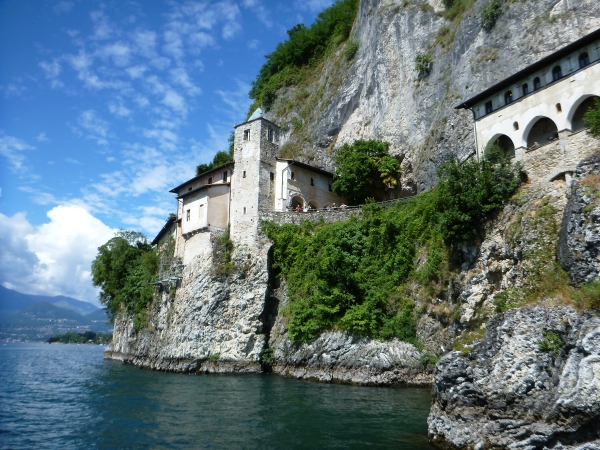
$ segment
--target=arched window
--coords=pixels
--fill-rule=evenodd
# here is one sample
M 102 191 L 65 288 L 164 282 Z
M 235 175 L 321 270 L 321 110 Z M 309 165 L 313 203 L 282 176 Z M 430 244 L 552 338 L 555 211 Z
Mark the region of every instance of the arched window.
M 523 96 L 526 96 L 529 92 L 529 88 L 527 83 L 523 84 L 522 88 Z
M 485 105 L 485 113 L 488 114 L 492 112 L 493 110 L 492 101 L 487 101 Z
M 550 119 L 546 117 L 541 117 L 536 119 L 535 124 L 531 127 L 527 137 L 527 147 L 541 146 L 557 139 L 558 135 L 558 131 L 554 122 Z
M 562 70 L 560 66 L 555 66 L 552 71 L 553 81 L 555 81 L 561 78 L 562 78 Z
M 513 100 L 513 96 L 512 91 L 507 91 L 505 94 L 504 99 L 505 97 L 505 103 L 506 105 L 510 104 Z
M 573 114 L 571 122 L 571 128 L 574 132 L 585 128 L 585 124 L 583 118 L 584 114 L 591 108 L 594 106 L 596 100 L 600 100 L 600 97 L 594 96 L 589 96 L 583 101 L 579 104 Z
M 540 89 L 541 87 L 541 82 L 539 77 L 536 77 L 534 80 L 534 90 Z
M 590 61 L 589 56 L 587 52 L 583 52 L 579 57 L 579 62 L 580 68 L 582 68 L 590 64 Z

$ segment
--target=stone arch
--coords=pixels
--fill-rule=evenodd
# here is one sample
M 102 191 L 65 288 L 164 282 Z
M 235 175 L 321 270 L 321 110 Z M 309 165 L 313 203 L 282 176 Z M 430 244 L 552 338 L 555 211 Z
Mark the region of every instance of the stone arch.
M 301 195 L 296 195 L 291 199 L 290 204 L 292 208 L 295 208 L 299 205 L 302 209 L 304 206 L 305 202 Z
M 583 121 L 583 116 L 588 109 L 594 105 L 595 99 L 600 99 L 600 97 L 592 94 L 588 94 L 581 97 L 573 104 L 567 118 L 567 123 L 572 131 L 576 131 L 585 128 Z
M 308 205 L 311 209 L 318 210 L 319 208 L 319 203 L 315 200 L 310 200 L 308 203 Z
M 543 145 L 558 137 L 558 129 L 554 121 L 547 117 L 543 116 L 536 116 L 528 125 L 524 133 L 526 137 L 527 147 L 532 147 L 534 144 Z
M 486 150 L 490 146 L 497 143 L 500 148 L 504 153 L 506 155 L 511 157 L 511 158 L 515 156 L 515 147 L 514 143 L 510 137 L 504 134 L 497 134 L 489 140 L 488 144 L 486 146 Z

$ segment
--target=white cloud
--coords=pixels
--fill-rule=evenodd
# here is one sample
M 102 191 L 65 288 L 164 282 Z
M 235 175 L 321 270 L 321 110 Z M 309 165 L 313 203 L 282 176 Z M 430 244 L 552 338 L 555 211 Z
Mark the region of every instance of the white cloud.
M 26 91 L 26 87 L 12 83 L 7 84 L 9 85 L 3 86 L 0 85 L 0 91 L 4 92 L 5 97 L 19 96 L 24 92 Z
M 248 96 L 248 93 L 250 89 L 250 85 L 238 79 L 233 79 L 237 88 L 232 91 L 217 90 L 216 93 L 220 96 L 222 101 L 229 107 L 227 110 L 232 120 L 243 120 L 248 109 L 250 107 L 251 101 Z
M 312 12 L 319 12 L 330 6 L 334 3 L 334 0 L 295 0 L 295 6 L 299 9 L 305 10 L 309 10 Z
M 0 214 L 0 233 L 4 237 L 0 242 L 0 283 L 7 287 L 29 294 L 65 295 L 97 304 L 97 290 L 93 287 L 91 279 L 91 263 L 97 254 L 97 248 L 113 236 L 114 231 L 92 215 L 84 207 L 72 205 L 59 205 L 48 211 L 47 215 L 50 221 L 35 228 L 27 220 L 25 214 L 19 212 L 11 217 Z
M 187 114 L 187 107 L 184 98 L 172 89 L 168 89 L 165 93 L 162 103 L 170 108 L 175 111 L 183 115 Z
M 120 41 L 102 47 L 97 51 L 100 55 L 106 58 L 111 58 L 116 66 L 124 66 L 128 65 L 130 60 L 131 54 L 131 50 L 130 46 L 126 43 Z
M 36 137 L 36 140 L 39 142 L 49 142 L 50 140 L 46 135 L 46 133 L 45 132 L 41 132 L 43 133 L 39 133 Z
M 98 40 L 106 40 L 114 35 L 114 30 L 112 26 L 109 22 L 108 18 L 103 11 L 94 11 L 89 14 L 91 18 L 94 23 L 94 34 L 91 39 Z
M 76 159 L 72 158 L 65 158 L 65 162 L 69 163 L 70 164 L 78 165 L 82 165 L 82 163 Z
M 255 13 L 258 18 L 263 24 L 269 28 L 273 26 L 273 24 L 269 18 L 270 16 L 269 11 L 265 7 L 260 0 L 243 0 L 242 4 L 244 7 L 252 9 Z
M 22 152 L 36 148 L 30 145 L 29 145 L 24 141 L 15 137 L 4 135 L 4 131 L 0 130 L 0 154 L 7 159 L 12 170 L 16 172 L 24 172 L 26 169 L 24 165 L 25 157 Z
M 108 145 L 109 129 L 108 122 L 100 118 L 94 110 L 88 110 L 81 113 L 78 119 L 78 124 L 89 133 L 85 136 L 89 139 L 94 140 L 100 145 Z
M 55 13 L 59 15 L 63 13 L 67 13 L 71 11 L 74 5 L 74 3 L 69 1 L 60 1 L 59 3 L 55 5 L 54 10 Z
M 131 111 L 126 107 L 125 107 L 121 98 L 117 97 L 114 101 L 109 102 L 109 111 L 113 114 L 120 117 L 127 117 L 131 115 Z
M 248 48 L 252 49 L 256 49 L 258 47 L 259 41 L 256 39 L 252 39 L 251 41 L 247 42 L 247 44 Z
M 184 68 L 179 67 L 170 71 L 171 78 L 174 83 L 179 85 L 186 89 L 187 93 L 190 95 L 196 95 L 201 92 L 200 88 L 194 85 L 188 74 Z

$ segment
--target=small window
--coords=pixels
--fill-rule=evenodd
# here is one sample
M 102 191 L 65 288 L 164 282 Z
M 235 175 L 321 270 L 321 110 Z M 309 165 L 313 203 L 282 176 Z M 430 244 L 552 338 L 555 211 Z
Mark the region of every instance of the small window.
M 190 210 L 189 208 L 186 212 L 186 221 L 190 221 Z
M 243 207 L 243 214 L 246 214 L 246 207 Z
M 560 66 L 555 66 L 552 71 L 553 81 L 555 81 L 561 78 L 562 78 L 562 70 Z
M 204 204 L 201 204 L 199 210 L 199 217 L 202 218 L 203 216 L 203 211 L 204 213 L 203 208 Z
M 580 68 L 582 68 L 590 64 L 590 61 L 589 56 L 587 52 L 583 52 L 579 57 L 579 62 Z
M 519 126 L 518 122 L 514 122 L 513 125 L 513 127 L 515 131 L 518 130 L 519 130 Z
M 207 183 L 208 184 L 212 184 L 212 179 L 213 181 L 212 177 L 209 177 Z
M 188 188 L 188 192 L 192 190 L 192 186 L 191 186 L 189 187 Z
M 328 189 L 331 193 L 332 189 L 332 185 L 330 183 L 328 186 Z
M 291 179 L 294 180 L 295 180 L 295 174 L 292 170 L 291 175 Z
M 246 178 L 246 171 L 243 171 L 243 178 Z
M 270 172 L 270 181 L 274 181 L 274 173 L 272 172 Z
M 539 77 L 536 77 L 534 80 L 534 90 L 537 90 L 541 88 L 541 82 Z
M 223 182 L 227 182 L 227 171 L 224 171 L 222 174 L 222 180 Z
M 562 113 L 562 108 L 560 103 L 557 103 L 556 105 L 556 109 L 557 113 L 560 113 L 558 114 Z
M 522 88 L 523 96 L 526 96 L 529 92 L 529 88 L 527 83 L 523 84 Z
M 488 114 L 492 112 L 493 111 L 492 102 L 493 101 L 487 101 L 485 105 L 485 113 Z
M 513 96 L 512 91 L 507 91 L 505 94 L 504 99 L 505 97 L 505 105 L 506 105 L 510 104 L 513 100 Z
M 269 128 L 267 130 L 267 139 L 269 142 L 273 142 L 274 138 L 274 134 L 273 129 Z
M 315 179 L 311 178 L 311 186 L 314 186 L 314 180 Z
M 244 141 L 249 141 L 250 139 L 250 129 L 246 129 L 245 131 L 244 129 Z

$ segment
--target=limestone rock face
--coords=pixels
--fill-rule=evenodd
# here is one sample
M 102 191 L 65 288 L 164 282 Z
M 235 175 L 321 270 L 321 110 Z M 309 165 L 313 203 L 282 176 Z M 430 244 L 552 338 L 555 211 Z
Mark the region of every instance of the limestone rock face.
M 136 334 L 130 317 L 118 316 L 115 321 L 114 341 L 106 350 L 105 357 L 124 361 L 144 368 L 181 372 L 261 372 L 260 358 L 265 342 L 262 317 L 268 285 L 267 254 L 269 245 L 252 248 L 238 248 L 233 260 L 240 267 L 244 266 L 244 273 L 235 272 L 231 275 L 220 275 L 215 272 L 212 255 L 209 249 L 197 256 L 184 270 L 182 284 L 177 290 L 173 299 L 165 292 L 151 306 L 147 315 L 149 323 L 147 328 Z
M 436 368 L 433 392 L 434 401 L 428 421 L 430 437 L 439 446 L 450 448 L 511 448 L 528 449 L 551 448 L 571 448 L 600 439 L 600 332 L 600 317 L 587 313 L 581 314 L 568 307 L 550 307 L 538 306 L 512 310 L 494 317 L 488 324 L 485 336 L 468 356 L 456 351 L 448 354 L 441 359 Z M 551 332 L 560 337 L 559 344 L 547 351 L 542 350 L 545 337 L 542 330 Z M 596 448 L 589 445 L 580 448 Z
M 560 238 L 559 255 L 565 269 L 569 270 L 572 280 L 577 283 L 589 282 L 596 278 L 600 277 L 600 153 L 583 161 L 575 171 L 572 187 L 572 194 L 564 214 Z
M 323 99 L 318 108 L 319 113 L 307 121 L 302 130 L 309 142 L 304 142 L 304 156 L 314 164 L 333 171 L 335 151 L 342 145 L 358 139 L 376 139 L 390 142 L 390 152 L 399 157 L 403 168 L 402 189 L 405 195 L 426 189 L 435 184 L 437 167 L 452 157 L 465 158 L 474 150 L 473 125 L 471 111 L 453 109 L 456 105 L 564 46 L 600 27 L 600 3 L 595 0 L 545 0 L 505 2 L 502 13 L 490 33 L 481 28 L 481 13 L 489 0 L 477 0 L 464 17 L 451 40 L 448 28 L 453 24 L 439 13 L 444 10 L 442 1 L 433 0 L 425 7 L 426 3 L 400 0 L 361 0 L 356 24 L 351 37 L 360 43 L 359 49 L 349 66 L 344 62 L 337 71 L 329 65 L 317 83 L 322 83 Z M 291 130 L 298 113 L 274 107 L 268 114 L 269 119 Z M 433 58 L 430 73 L 424 77 L 415 70 L 415 60 L 418 54 L 430 53 Z M 334 93 L 328 91 L 331 80 L 342 77 L 339 87 Z M 291 131 L 283 136 L 283 142 L 295 137 Z M 316 85 L 305 87 L 310 91 L 319 89 Z M 296 92 L 292 89 L 288 96 L 292 99 Z

